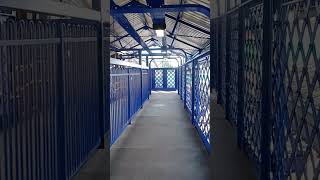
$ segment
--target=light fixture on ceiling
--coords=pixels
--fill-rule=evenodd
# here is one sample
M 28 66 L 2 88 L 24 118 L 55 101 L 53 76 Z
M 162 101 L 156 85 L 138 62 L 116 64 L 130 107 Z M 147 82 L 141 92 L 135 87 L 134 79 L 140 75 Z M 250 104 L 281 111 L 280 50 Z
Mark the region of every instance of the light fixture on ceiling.
M 156 36 L 159 37 L 164 37 L 165 33 L 166 32 L 162 29 L 156 29 L 155 32 L 156 32 Z

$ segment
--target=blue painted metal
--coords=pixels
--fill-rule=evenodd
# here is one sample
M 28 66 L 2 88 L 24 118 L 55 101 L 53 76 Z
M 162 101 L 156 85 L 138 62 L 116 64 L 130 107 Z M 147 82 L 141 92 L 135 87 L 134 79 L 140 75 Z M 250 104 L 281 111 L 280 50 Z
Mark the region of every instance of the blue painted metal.
M 60 21 L 36 22 L 28 20 L 24 21 L 19 21 L 11 19 L 0 23 L 1 39 L 15 45 L 0 44 L 0 60 L 1 64 L 0 73 L 1 84 L 0 91 L 1 101 L 0 108 L 1 120 L 0 139 L 1 143 L 0 150 L 0 173 L 1 179 L 45 179 L 52 180 L 69 179 L 76 173 L 81 166 L 89 157 L 92 151 L 100 145 L 99 103 L 98 66 L 97 26 L 93 23 L 84 24 L 71 21 Z M 33 40 L 32 44 L 24 44 L 24 39 Z
M 122 15 L 128 13 L 158 13 L 177 12 L 187 12 L 189 11 L 194 12 L 198 12 L 208 17 L 210 17 L 210 9 L 204 6 L 196 4 L 191 4 L 171 5 L 164 5 L 161 7 L 157 8 L 153 8 L 135 1 L 131 2 L 133 3 L 128 3 L 128 4 L 122 7 L 118 7 L 114 6 L 111 10 L 111 14 L 114 16 Z
M 189 61 L 188 63 L 187 61 L 185 68 L 186 66 L 185 78 L 186 76 L 186 85 L 185 89 L 186 93 L 185 96 L 186 96 L 185 100 L 185 104 L 187 109 L 190 114 L 192 114 L 192 110 L 193 108 L 192 104 L 193 100 L 192 98 L 193 94 L 193 85 L 192 87 L 193 81 L 193 77 L 192 79 L 193 73 L 193 61 Z
M 132 34 L 129 33 L 127 34 L 117 38 L 113 41 L 109 42 L 112 44 L 115 42 L 120 41 L 118 42 L 122 42 L 120 40 L 126 37 L 128 37 Z M 135 30 L 137 32 L 145 28 L 146 27 L 142 27 Z
M 132 26 L 128 19 L 123 15 L 125 14 L 118 14 L 117 16 L 113 16 L 114 19 L 117 20 L 117 21 L 122 28 L 126 30 L 134 40 L 146 50 L 149 52 L 150 52 L 148 45 L 144 41 L 137 32 Z M 114 2 L 113 0 L 109 3 L 111 3 L 111 7 L 118 7 Z
M 57 163 L 60 168 L 59 168 L 57 176 L 60 179 L 65 179 L 66 175 L 66 154 L 65 149 L 66 139 L 65 134 L 66 130 L 65 119 L 65 98 L 64 94 L 65 84 L 65 80 L 64 76 L 65 72 L 64 64 L 65 60 L 65 42 L 61 41 L 58 47 L 58 53 L 59 51 L 57 66 L 56 64 L 57 69 L 56 80 L 59 80 L 57 84 L 56 90 L 57 92 L 57 104 L 58 110 L 56 111 L 57 115 L 57 128 L 58 130 L 57 137 L 60 141 L 57 142 L 58 146 L 58 151 L 57 155 L 58 161 Z M 58 37 L 59 35 L 62 40 L 64 38 L 66 29 L 65 24 L 60 23 L 58 29 L 57 28 Z
M 176 91 L 177 89 L 176 78 L 176 73 L 177 69 L 175 68 L 153 68 L 151 69 L 152 73 L 152 90 L 157 91 Z
M 181 73 L 178 82 L 182 82 L 178 89 L 181 97 L 185 104 L 185 106 L 195 127 L 197 130 L 206 148 L 209 153 L 211 151 L 210 138 L 210 51 L 205 53 L 204 53 L 183 65 L 178 68 L 178 74 Z
M 221 103 L 224 107 L 226 109 L 227 86 L 226 78 L 227 72 L 227 31 L 227 18 L 226 16 L 222 16 L 220 20 L 220 33 L 219 35 L 221 39 L 220 44 L 219 61 L 220 59 L 220 69 L 221 87 Z
M 178 48 L 170 47 L 165 50 L 170 51 L 179 51 L 183 53 L 182 55 L 183 55 L 186 60 L 188 60 L 188 55 L 186 54 L 188 54 L 184 49 Z M 112 50 L 117 52 L 126 51 L 142 51 L 143 49 L 127 48 L 122 48 L 118 49 L 114 47 L 113 46 Z M 153 48 L 155 49 L 151 49 L 154 50 L 163 50 L 163 48 Z M 145 56 L 150 56 L 148 55 L 142 55 Z M 182 58 L 180 62 L 181 62 L 182 65 Z
M 166 29 L 165 14 L 165 12 L 153 12 L 151 13 L 150 13 L 152 18 L 153 24 L 153 28 L 156 29 L 160 28 L 162 29 Z M 151 0 L 146 0 L 147 3 L 150 7 L 155 8 L 161 8 L 164 4 L 164 0 L 159 0 L 155 1 Z
M 181 12 L 179 12 L 176 19 L 174 20 L 176 20 L 172 31 L 171 34 L 174 34 L 178 24 L 181 17 Z M 175 34 L 173 40 L 172 38 L 171 46 L 173 46 L 176 36 Z M 182 0 L 180 0 L 180 4 L 182 4 Z
M 111 73 L 111 81 L 110 100 L 111 116 L 110 114 L 111 124 L 111 142 L 110 146 L 115 143 L 127 126 L 134 118 L 137 113 L 142 107 L 144 102 L 149 98 L 150 93 L 149 68 L 144 66 L 113 59 L 112 58 L 110 67 Z
M 272 105 L 273 101 L 272 83 L 273 49 L 273 16 L 274 18 L 273 9 L 273 0 L 264 0 L 263 3 L 263 42 L 262 40 L 263 45 L 262 58 L 263 56 L 262 63 L 262 84 L 261 89 L 262 87 L 261 97 L 262 95 L 261 102 L 261 132 L 262 136 L 261 141 L 261 165 L 260 180 L 270 180 L 271 162 L 271 145 L 273 117 L 271 116 L 273 109 Z

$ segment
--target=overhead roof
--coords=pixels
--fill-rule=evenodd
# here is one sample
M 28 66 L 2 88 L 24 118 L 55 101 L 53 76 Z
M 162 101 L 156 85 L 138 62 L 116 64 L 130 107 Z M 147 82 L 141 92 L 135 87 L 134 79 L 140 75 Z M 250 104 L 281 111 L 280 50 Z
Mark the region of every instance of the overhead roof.
M 144 14 L 125 14 L 125 16 L 133 27 L 143 40 L 149 47 L 153 46 L 162 47 L 163 43 L 164 42 L 169 46 L 184 49 L 189 55 L 198 53 L 200 50 L 204 49 L 209 45 L 210 31 L 210 21 L 208 17 L 198 12 L 167 12 L 166 15 L 165 20 L 167 28 L 166 29 L 166 34 L 165 42 L 162 38 L 156 37 L 154 32 L 152 29 L 144 28 L 145 27 L 152 27 L 152 21 L 151 14 L 148 13 Z M 128 49 L 133 48 L 142 48 L 137 41 L 130 36 L 126 36 L 128 33 L 116 20 L 111 17 L 111 45 L 114 47 L 119 49 L 124 48 Z M 165 5 L 195 4 L 201 5 L 210 8 L 209 0 L 165 0 Z M 119 6 L 123 6 L 131 2 L 131 0 L 114 0 L 115 4 Z M 146 0 L 138 0 L 138 2 L 147 5 Z M 127 37 L 120 38 L 124 36 Z

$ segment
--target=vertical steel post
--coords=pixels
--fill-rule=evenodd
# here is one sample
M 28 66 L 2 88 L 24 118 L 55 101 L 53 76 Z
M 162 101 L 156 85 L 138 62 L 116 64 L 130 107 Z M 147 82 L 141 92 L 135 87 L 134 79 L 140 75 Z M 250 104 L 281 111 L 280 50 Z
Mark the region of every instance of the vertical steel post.
M 225 106 L 225 117 L 228 121 L 229 120 L 230 110 L 230 73 L 231 73 L 230 68 L 230 40 L 231 36 L 230 29 L 230 25 L 229 23 L 231 22 L 228 14 L 226 14 L 226 48 L 226 65 L 225 63 L 226 69 L 225 79 L 226 89 Z M 226 10 L 227 12 L 230 8 L 230 0 L 227 0 Z
M 109 123 L 109 116 L 105 115 L 109 113 L 105 114 L 105 110 L 109 111 L 110 110 L 106 107 L 109 107 L 110 104 L 109 99 L 110 92 L 109 94 L 110 89 L 108 85 L 106 89 L 105 87 L 104 81 L 106 77 L 106 82 L 110 82 L 110 78 L 109 74 L 110 72 L 109 68 L 110 66 L 109 62 L 104 62 L 105 57 L 104 51 L 109 49 L 110 48 L 104 46 L 108 45 L 108 41 L 106 44 L 104 39 L 105 35 L 105 25 L 103 21 L 103 19 L 101 22 L 97 23 L 97 27 L 98 33 L 97 32 L 98 57 L 97 61 L 98 71 L 98 85 L 99 91 L 98 89 L 99 99 L 99 117 L 100 135 L 101 141 L 100 148 L 107 148 L 105 134 L 106 136 L 105 128 L 110 126 L 106 125 L 106 123 Z M 100 11 L 101 11 L 101 0 L 92 0 L 92 5 L 93 9 Z M 104 74 L 104 69 L 106 68 L 107 70 L 107 75 Z M 104 95 L 105 91 L 106 90 L 106 92 L 107 96 Z M 106 103 L 103 101 L 107 101 Z
M 162 69 L 163 73 L 162 76 L 163 74 L 163 87 L 162 85 L 163 89 L 165 89 L 167 88 L 167 82 L 168 78 L 167 73 L 168 69 Z
M 103 93 L 104 95 L 104 82 L 103 67 L 104 69 L 103 62 L 104 55 L 103 52 L 104 43 L 103 40 L 103 35 L 104 31 L 103 26 L 105 26 L 101 23 L 97 23 L 97 27 L 98 33 L 97 32 L 98 57 L 97 61 L 98 77 L 98 84 L 99 104 L 99 111 L 98 118 L 99 116 L 100 135 L 101 140 L 100 144 L 100 148 L 105 148 L 105 137 L 104 139 L 105 133 L 105 128 L 104 109 L 104 101 L 105 99 Z
M 175 89 L 179 90 L 178 89 L 178 82 L 179 84 L 178 75 L 178 68 L 176 68 L 175 71 Z
M 273 35 L 273 0 L 264 0 L 263 19 L 263 37 L 262 68 L 262 100 L 261 104 L 262 108 L 261 123 L 261 167 L 260 180 L 269 180 L 270 178 L 271 154 L 270 150 L 271 140 L 272 110 L 272 57 Z
M 56 89 L 57 95 L 56 94 L 57 100 L 57 105 L 56 110 L 57 108 L 57 131 L 58 129 L 57 136 L 57 141 L 58 157 L 57 155 L 58 161 L 58 175 L 59 179 L 64 180 L 66 179 L 66 174 L 65 153 L 65 109 L 64 88 L 65 79 L 64 70 L 64 57 L 65 53 L 64 34 L 64 23 L 61 21 L 59 21 L 58 27 L 57 31 L 60 38 L 60 43 L 58 47 L 58 54 L 56 74 L 57 91 Z
M 216 74 L 216 78 L 214 78 L 218 81 L 214 83 L 216 83 L 217 99 L 217 104 L 222 104 L 222 96 L 221 91 L 222 91 L 221 66 L 220 52 L 221 42 L 221 35 L 220 37 L 221 27 L 220 23 L 221 21 L 221 16 L 220 18 L 221 13 L 220 0 L 216 0 L 217 9 L 216 7 L 217 12 L 217 16 L 215 19 L 216 23 L 217 23 L 215 28 L 217 29 L 214 32 L 216 33 L 215 38 L 217 39 L 217 43 L 214 45 L 218 46 L 216 48 L 216 55 L 215 57 L 216 61 L 216 65 L 215 65 L 217 73 Z
M 220 35 L 221 31 L 221 18 L 220 16 L 216 19 L 217 23 L 217 34 L 216 38 L 218 39 L 217 46 L 217 79 L 217 104 L 222 104 L 222 77 L 221 72 L 222 74 L 221 68 L 222 70 L 221 55 L 220 57 L 221 49 L 221 39 L 222 39 Z
M 146 56 L 146 66 L 149 67 L 149 56 Z
M 143 106 L 143 71 L 141 67 L 140 70 L 140 75 L 141 89 L 140 93 L 141 105 L 141 109 Z M 139 52 L 139 63 L 142 67 L 142 53 L 140 49 Z
M 192 109 L 191 108 L 192 112 L 192 123 L 195 124 L 195 107 L 194 107 L 196 99 L 195 96 L 195 89 L 196 91 L 195 84 L 195 75 L 196 71 L 195 67 L 196 63 L 197 60 L 193 60 L 192 63 L 192 91 L 191 89 L 192 95 L 192 105 L 191 103 Z
M 127 69 L 128 75 L 128 117 L 130 122 L 128 123 L 131 124 L 131 93 L 130 89 L 131 85 L 130 87 L 131 82 L 130 84 L 130 77 L 131 79 L 130 74 L 130 69 L 129 68 Z
M 244 85 L 243 87 L 244 81 L 244 61 L 243 56 L 244 46 L 245 28 L 244 17 L 245 19 L 244 12 L 244 7 L 239 7 L 238 28 L 239 26 L 238 35 L 238 85 L 238 92 L 237 113 L 237 139 L 238 147 L 241 149 L 245 148 L 244 147 Z M 241 0 L 241 3 L 245 1 Z
M 186 69 L 187 65 L 186 63 L 183 68 L 184 68 L 184 73 L 185 71 L 184 75 L 183 79 L 184 77 L 184 107 L 186 107 L 186 93 L 187 93 L 186 89 L 186 85 L 187 81 L 186 82 L 187 70 L 186 72 L 187 68 Z
M 213 63 L 215 63 L 217 59 L 216 58 L 216 54 L 215 49 L 218 49 L 215 46 L 216 30 L 214 25 L 214 21 L 213 17 L 211 17 L 210 22 L 210 29 L 211 33 L 210 34 L 210 88 L 211 92 L 215 87 L 216 89 L 216 84 L 215 79 L 216 79 L 215 75 L 216 71 L 216 65 Z M 212 2 L 210 3 L 215 3 L 213 2 Z

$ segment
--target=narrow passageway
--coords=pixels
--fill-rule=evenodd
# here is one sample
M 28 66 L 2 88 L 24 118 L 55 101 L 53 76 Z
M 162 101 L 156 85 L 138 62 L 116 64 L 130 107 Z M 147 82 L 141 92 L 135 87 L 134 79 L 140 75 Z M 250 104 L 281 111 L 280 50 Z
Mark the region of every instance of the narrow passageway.
M 125 131 L 111 148 L 111 154 L 110 158 L 111 168 L 111 180 L 141 180 L 145 179 L 160 180 L 203 180 L 209 179 L 209 169 L 208 154 L 201 140 L 185 110 L 177 92 L 153 92 L 149 100 L 144 106 L 142 110 L 136 117 L 132 123 Z

